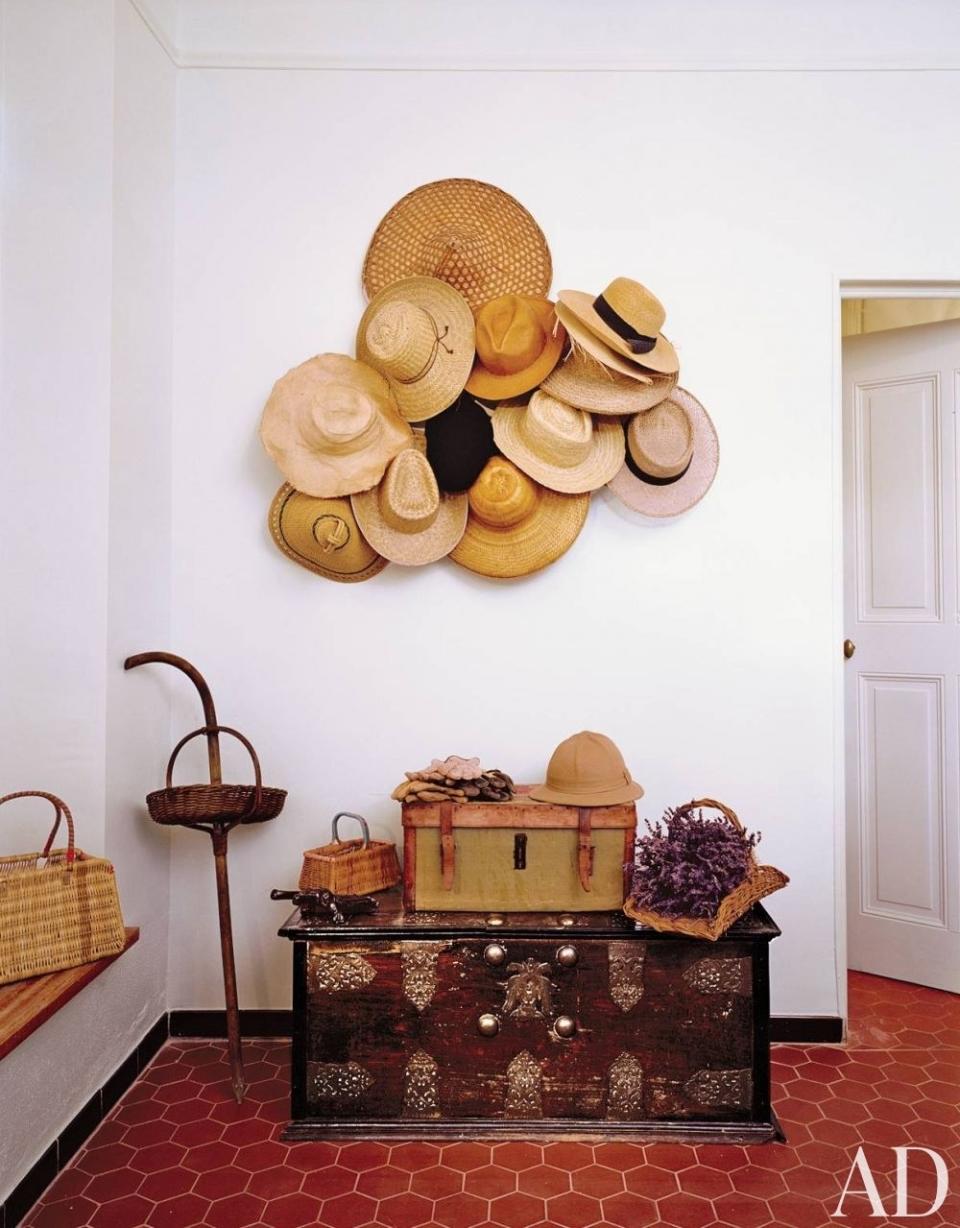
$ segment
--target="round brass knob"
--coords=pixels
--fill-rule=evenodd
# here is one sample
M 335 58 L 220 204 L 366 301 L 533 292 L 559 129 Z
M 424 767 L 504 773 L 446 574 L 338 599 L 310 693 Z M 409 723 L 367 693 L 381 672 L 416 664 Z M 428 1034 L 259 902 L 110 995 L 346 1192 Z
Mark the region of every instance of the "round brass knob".
M 495 1036 L 499 1032 L 500 1026 L 500 1021 L 496 1015 L 489 1013 L 485 1013 L 480 1016 L 477 1021 L 477 1027 L 479 1032 L 482 1036 L 489 1037 Z
M 505 947 L 498 943 L 492 943 L 487 945 L 484 951 L 484 958 L 487 963 L 492 966 L 497 967 L 501 965 L 505 962 L 507 955 Z
M 846 639 L 843 644 L 843 654 L 845 659 L 850 659 L 853 657 L 856 650 L 856 645 L 852 640 Z
M 571 945 L 563 945 L 556 951 L 556 958 L 557 962 L 561 967 L 568 968 L 574 967 L 578 961 L 578 953 L 576 948 Z
M 562 1015 L 557 1018 L 555 1022 L 554 1028 L 557 1035 L 562 1038 L 568 1038 L 573 1036 L 576 1031 L 576 1022 L 571 1016 Z

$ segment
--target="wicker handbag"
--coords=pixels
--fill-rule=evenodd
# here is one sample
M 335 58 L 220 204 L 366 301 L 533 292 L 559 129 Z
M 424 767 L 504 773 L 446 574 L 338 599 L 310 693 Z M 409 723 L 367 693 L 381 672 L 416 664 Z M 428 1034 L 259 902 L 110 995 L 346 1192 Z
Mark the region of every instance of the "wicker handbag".
M 396 885 L 401 878 L 396 846 L 391 842 L 371 840 L 367 823 L 364 817 L 348 812 L 340 812 L 334 816 L 332 827 L 332 843 L 305 851 L 299 886 L 300 891 L 328 890 L 336 895 L 349 896 L 363 895 L 388 889 Z M 362 838 L 340 842 L 338 828 L 340 818 L 351 818 L 359 822 L 363 834 Z
M 0 857 L 0 985 L 69 968 L 120 953 L 124 946 L 125 935 L 113 865 L 103 858 L 90 856 L 75 847 L 73 818 L 67 805 L 53 794 L 37 791 L 22 791 L 0 797 L 0 805 L 20 797 L 40 797 L 51 802 L 57 815 L 43 851 Z M 66 822 L 68 838 L 67 848 L 52 849 L 62 819 Z
M 623 905 L 624 914 L 636 921 L 660 932 L 671 932 L 716 941 L 741 917 L 760 900 L 788 884 L 789 878 L 775 867 L 759 865 L 752 850 L 750 856 L 750 869 L 746 878 L 722 899 L 714 918 L 672 918 L 638 907 L 631 897 Z M 677 813 L 692 814 L 695 810 L 703 808 L 715 809 L 741 833 L 745 830 L 736 813 L 724 804 L 713 799 L 702 799 L 692 801 L 678 808 Z

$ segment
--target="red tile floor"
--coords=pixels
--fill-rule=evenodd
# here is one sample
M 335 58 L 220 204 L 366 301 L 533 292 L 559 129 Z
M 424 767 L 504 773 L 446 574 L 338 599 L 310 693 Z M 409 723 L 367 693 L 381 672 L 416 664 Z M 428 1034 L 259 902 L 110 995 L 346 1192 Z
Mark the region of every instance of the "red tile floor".
M 366 1142 L 283 1144 L 277 1136 L 287 1113 L 287 1044 L 274 1042 L 247 1043 L 246 1055 L 251 1091 L 243 1107 L 230 1099 L 223 1045 L 200 1042 L 170 1041 L 24 1222 L 32 1228 L 165 1228 L 323 1225 L 329 1228 L 439 1228 L 591 1228 L 641 1228 L 646 1225 L 802 1228 L 918 1223 L 927 1228 L 960 1228 L 960 997 L 852 973 L 850 1046 L 777 1046 L 774 1051 L 775 1102 L 789 1143 L 752 1146 L 555 1142 L 378 1143 Z M 921 1145 L 937 1150 L 949 1165 L 952 1193 L 939 1212 L 926 1218 L 875 1219 L 863 1194 L 844 1203 L 845 1219 L 830 1219 L 857 1148 L 862 1143 L 885 1206 L 892 1210 L 896 1145 Z M 920 1158 L 911 1174 L 909 1212 L 921 1212 L 932 1202 L 932 1181 Z

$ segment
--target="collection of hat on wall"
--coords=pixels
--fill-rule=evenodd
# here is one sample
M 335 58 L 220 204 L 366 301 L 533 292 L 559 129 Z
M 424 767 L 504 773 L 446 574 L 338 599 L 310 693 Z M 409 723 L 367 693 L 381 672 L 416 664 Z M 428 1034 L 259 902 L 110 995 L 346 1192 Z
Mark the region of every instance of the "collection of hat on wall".
M 452 179 L 424 185 L 401 199 L 380 223 L 366 255 L 362 279 L 369 301 L 357 331 L 356 358 L 330 353 L 311 358 L 277 380 L 262 415 L 260 438 L 286 480 L 270 506 L 270 529 L 279 549 L 298 563 L 332 580 L 358 582 L 379 573 L 389 562 L 419 566 L 447 556 L 471 571 L 496 578 L 526 575 L 549 565 L 572 545 L 586 520 L 591 492 L 607 485 L 626 505 L 653 517 L 675 516 L 699 502 L 712 483 L 718 464 L 717 432 L 702 405 L 677 384 L 678 359 L 662 330 L 665 310 L 653 294 L 633 279 L 617 276 L 600 295 L 564 290 L 548 301 L 553 266 L 545 237 L 528 211 L 502 190 L 474 180 Z

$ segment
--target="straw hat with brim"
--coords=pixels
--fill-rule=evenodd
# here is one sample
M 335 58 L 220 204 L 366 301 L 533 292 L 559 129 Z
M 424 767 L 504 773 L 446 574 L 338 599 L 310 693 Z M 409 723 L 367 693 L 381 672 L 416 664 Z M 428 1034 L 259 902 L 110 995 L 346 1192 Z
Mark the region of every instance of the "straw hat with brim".
M 564 806 L 616 806 L 643 796 L 643 787 L 633 779 L 616 744 L 603 734 L 584 730 L 562 741 L 550 757 L 545 782 L 531 789 L 529 796 L 540 802 L 558 802 Z
M 642 412 L 651 408 L 667 397 L 677 383 L 677 375 L 655 375 L 646 384 L 626 377 L 602 364 L 575 342 L 568 357 L 541 383 L 542 390 L 578 408 L 602 415 L 627 415 Z
M 386 568 L 388 560 L 380 555 L 364 538 L 357 524 L 348 498 L 316 498 L 299 493 L 288 484 L 283 484 L 271 503 L 268 522 L 271 534 L 276 544 L 285 555 L 308 570 L 331 580 L 342 582 L 359 582 L 370 578 Z
M 451 559 L 471 571 L 491 577 L 512 578 L 537 572 L 559 558 L 575 541 L 586 519 L 590 500 L 589 495 L 565 495 L 546 489 L 524 474 L 506 458 L 496 456 L 491 458 L 469 492 L 470 511 L 464 536 L 451 553 Z
M 559 293 L 559 301 L 583 326 L 615 351 L 631 361 L 651 370 L 669 373 L 676 371 L 679 365 L 673 346 L 661 332 L 665 317 L 663 305 L 648 289 L 632 279 L 619 277 L 611 282 L 601 294 L 596 296 L 580 291 L 565 290 Z
M 719 448 L 716 430 L 707 412 L 698 400 L 684 389 L 678 388 L 658 406 L 629 420 L 626 431 L 626 463 L 607 485 L 628 507 L 651 517 L 676 516 L 697 504 L 710 488 L 718 468 Z
M 596 807 L 620 804 L 643 797 L 644 789 L 632 779 L 619 750 L 608 736 L 590 731 L 582 731 L 559 744 L 550 759 L 544 783 L 531 790 L 529 796 L 535 800 L 582 807 Z
M 568 405 L 539 389 L 532 396 L 528 405 L 501 405 L 492 415 L 494 439 L 501 452 L 524 472 L 551 490 L 571 494 L 585 493 L 601 488 L 616 474 L 624 463 L 624 442 L 623 431 L 618 421 L 594 421 L 589 412 Z
M 372 546 L 390 561 L 410 566 L 431 563 L 447 555 L 462 537 L 466 525 L 468 510 L 468 495 L 441 495 L 428 459 L 418 449 L 408 449 L 393 459 L 377 489 L 354 495 L 351 501 L 354 513 L 362 531 Z
M 490 184 L 470 179 L 447 179 L 426 184 L 407 194 L 393 206 L 380 223 L 370 243 L 363 266 L 363 287 L 371 299 L 396 281 L 416 275 L 442 279 L 456 288 L 474 309 L 503 294 L 545 296 L 551 287 L 552 269 L 550 253 L 544 234 L 530 213 L 511 196 Z
M 580 321 L 574 313 L 564 306 L 562 302 L 557 302 L 555 309 L 558 319 L 567 332 L 571 342 L 572 350 L 578 348 L 600 363 L 618 374 L 641 384 L 650 384 L 657 373 L 646 369 L 622 356 L 599 338 L 593 335 Z
M 411 430 L 399 413 L 387 381 L 372 368 L 343 354 L 324 354 L 307 360 L 276 382 L 263 412 L 259 432 L 264 447 L 291 485 L 302 493 L 325 498 L 350 494 L 377 484 L 392 457 L 411 444 Z
M 475 313 L 476 333 L 476 360 L 465 390 L 481 398 L 495 400 L 518 396 L 538 386 L 559 362 L 566 340 L 566 333 L 557 321 L 553 305 L 548 300 L 516 295 L 504 295 L 484 305 Z
M 495 450 L 490 414 L 468 393 L 464 392 L 454 405 L 425 423 L 426 453 L 441 491 L 456 493 L 468 491 Z
M 422 421 L 443 411 L 457 399 L 471 371 L 475 353 L 473 316 L 465 299 L 449 285 L 432 277 L 409 278 L 390 286 L 369 303 L 361 319 L 357 335 L 357 356 L 386 377 L 403 416 L 409 421 Z

